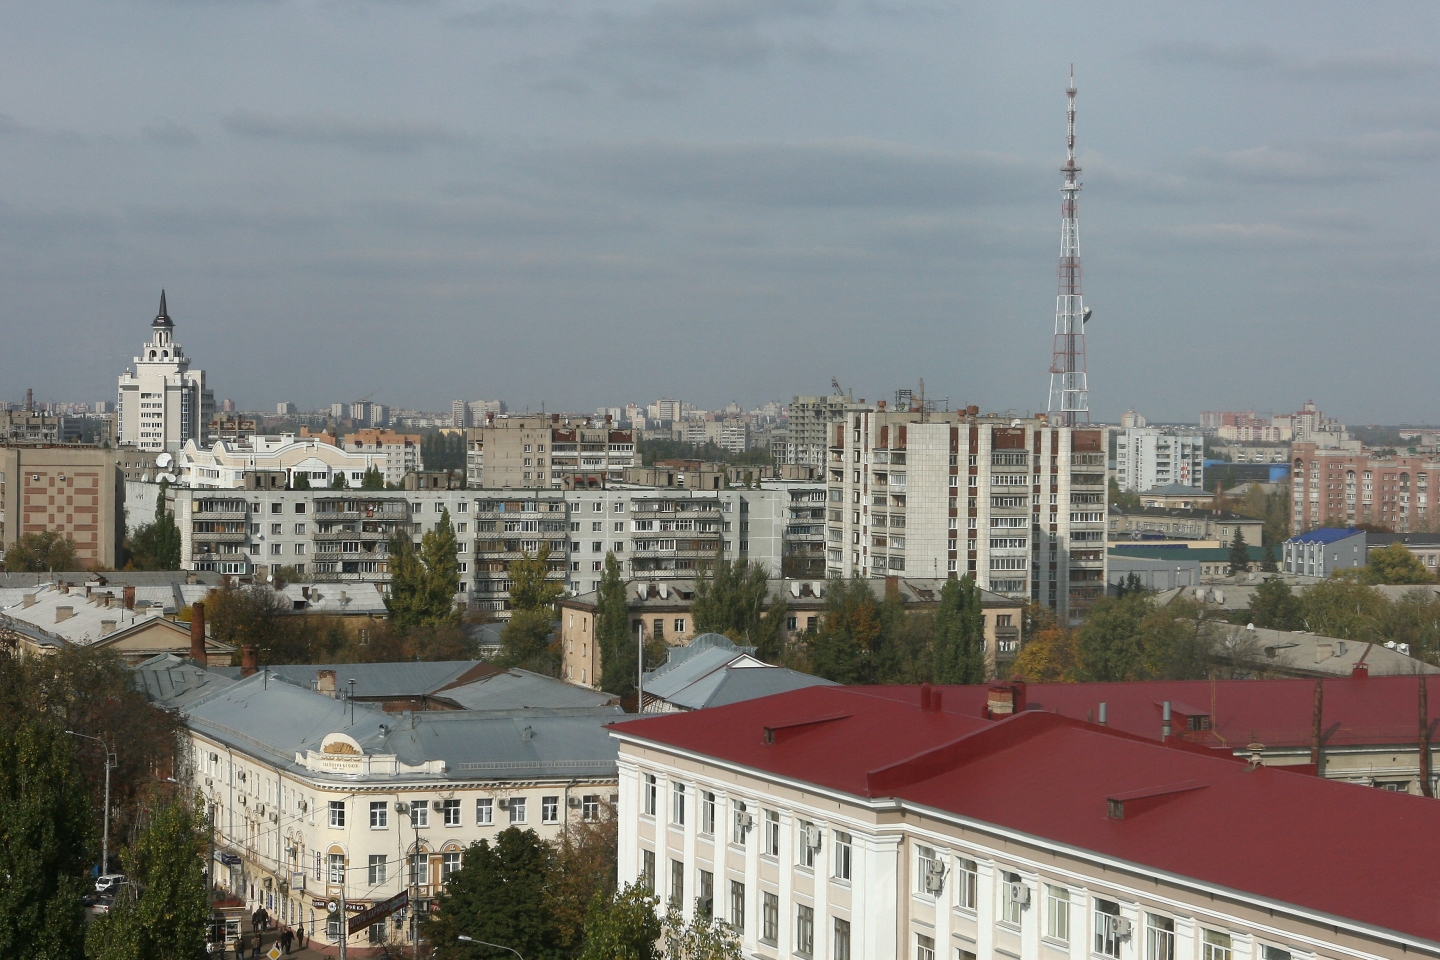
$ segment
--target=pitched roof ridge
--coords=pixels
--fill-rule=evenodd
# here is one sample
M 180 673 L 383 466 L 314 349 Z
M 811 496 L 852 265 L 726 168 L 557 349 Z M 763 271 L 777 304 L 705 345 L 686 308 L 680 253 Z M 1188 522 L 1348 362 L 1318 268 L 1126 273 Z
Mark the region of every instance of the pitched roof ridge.
M 887 795 L 897 790 L 1007 749 L 1057 727 L 1082 725 L 1081 723 L 1047 711 L 1029 710 L 1018 713 L 980 729 L 968 732 L 956 738 L 866 773 L 868 796 Z

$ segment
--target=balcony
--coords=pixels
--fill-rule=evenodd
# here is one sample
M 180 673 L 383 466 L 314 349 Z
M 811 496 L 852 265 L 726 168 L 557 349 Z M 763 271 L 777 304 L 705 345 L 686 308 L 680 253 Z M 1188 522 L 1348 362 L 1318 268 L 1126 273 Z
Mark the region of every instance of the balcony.
M 375 542 L 388 541 L 393 534 L 389 531 L 371 530 L 363 530 L 359 531 L 330 531 L 315 533 L 312 538 L 318 543 L 331 542 L 345 540 L 353 540 L 369 542 Z
M 195 521 L 247 521 L 250 515 L 247 511 L 241 510 L 239 511 L 210 511 L 196 512 L 191 515 L 191 519 Z
M 206 542 L 223 543 L 244 543 L 248 535 L 243 531 L 235 531 L 233 532 L 192 532 L 192 540 L 198 544 Z

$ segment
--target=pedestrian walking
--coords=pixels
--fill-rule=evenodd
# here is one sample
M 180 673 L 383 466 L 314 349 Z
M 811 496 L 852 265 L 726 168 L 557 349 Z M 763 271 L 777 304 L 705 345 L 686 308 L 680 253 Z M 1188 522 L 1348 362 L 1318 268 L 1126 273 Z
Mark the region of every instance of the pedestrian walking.
M 287 929 L 280 934 L 280 942 L 284 953 L 288 955 L 290 953 L 293 940 L 293 934 L 291 930 Z
M 263 943 L 263 934 L 258 930 L 254 932 L 253 938 L 252 959 L 257 960 L 261 955 L 261 951 Z

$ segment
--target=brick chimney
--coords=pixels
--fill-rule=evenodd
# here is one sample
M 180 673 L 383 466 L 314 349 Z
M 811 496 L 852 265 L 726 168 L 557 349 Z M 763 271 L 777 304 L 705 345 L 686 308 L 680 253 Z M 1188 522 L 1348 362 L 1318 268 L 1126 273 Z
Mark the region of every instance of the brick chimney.
M 136 594 L 136 589 L 134 585 L 127 585 L 123 587 L 123 601 L 125 609 L 134 611 Z
M 205 614 L 203 601 L 196 601 L 192 606 L 192 614 L 190 624 L 190 659 L 198 665 L 203 667 L 208 665 L 205 647 Z
M 241 648 L 241 678 L 250 677 L 258 671 L 258 656 L 256 647 L 248 645 Z
M 317 692 L 334 698 L 336 694 L 336 674 L 334 670 L 319 670 L 317 673 Z

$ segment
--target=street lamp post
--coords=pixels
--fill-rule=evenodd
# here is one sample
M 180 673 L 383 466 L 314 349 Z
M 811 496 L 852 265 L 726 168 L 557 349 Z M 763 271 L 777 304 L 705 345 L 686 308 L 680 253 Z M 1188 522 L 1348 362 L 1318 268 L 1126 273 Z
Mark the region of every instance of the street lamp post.
M 101 875 L 108 873 L 108 839 L 109 831 L 111 770 L 117 765 L 115 754 L 101 738 L 76 732 L 72 730 L 66 730 L 66 734 L 98 742 L 105 750 L 105 778 Z
M 458 941 L 478 944 L 496 949 L 506 950 L 523 960 L 523 956 L 516 950 L 510 947 L 491 943 L 464 935 L 460 935 L 456 937 Z

